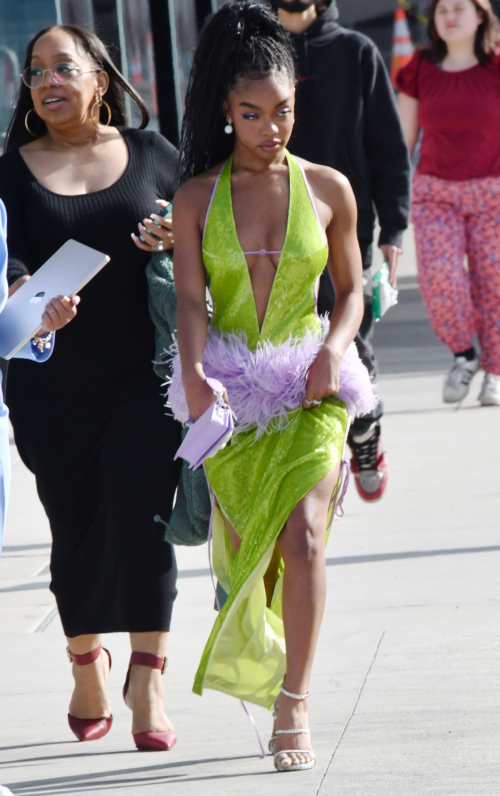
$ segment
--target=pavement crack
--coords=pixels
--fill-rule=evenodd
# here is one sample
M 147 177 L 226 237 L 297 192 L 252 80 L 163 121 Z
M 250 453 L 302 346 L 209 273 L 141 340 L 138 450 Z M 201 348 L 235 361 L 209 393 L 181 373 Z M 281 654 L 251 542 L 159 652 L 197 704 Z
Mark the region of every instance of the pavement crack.
M 347 717 L 342 728 L 338 738 L 334 746 L 313 796 L 319 796 L 321 789 L 337 751 L 341 743 L 358 705 L 363 691 L 368 678 L 375 662 L 385 634 L 385 629 L 381 635 L 378 642 L 371 660 L 364 675 L 357 693 Z
M 34 633 L 41 633 L 45 631 L 45 630 L 56 616 L 57 616 L 58 612 L 57 606 L 52 606 L 48 611 L 42 618 L 42 619 L 37 621 L 35 625 L 27 632 L 31 634 Z

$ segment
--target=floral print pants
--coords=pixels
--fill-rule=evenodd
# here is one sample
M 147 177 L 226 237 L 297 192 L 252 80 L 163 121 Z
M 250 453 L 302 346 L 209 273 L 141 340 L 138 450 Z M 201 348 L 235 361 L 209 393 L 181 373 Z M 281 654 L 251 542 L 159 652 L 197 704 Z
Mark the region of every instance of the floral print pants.
M 484 178 L 458 182 L 443 180 L 433 176 L 416 174 L 414 180 L 412 218 L 415 228 L 419 286 L 432 328 L 439 339 L 455 353 L 470 349 L 474 333 L 478 335 L 482 352 L 482 367 L 488 372 L 500 375 L 500 177 Z M 464 267 L 467 255 L 468 268 Z

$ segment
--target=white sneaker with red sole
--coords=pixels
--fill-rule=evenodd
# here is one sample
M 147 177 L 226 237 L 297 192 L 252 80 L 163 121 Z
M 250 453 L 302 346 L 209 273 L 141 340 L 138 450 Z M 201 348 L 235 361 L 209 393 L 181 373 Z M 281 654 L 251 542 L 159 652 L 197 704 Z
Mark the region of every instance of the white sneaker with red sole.
M 361 498 L 368 502 L 376 501 L 381 498 L 387 486 L 389 474 L 388 463 L 382 450 L 380 437 L 381 433 L 380 423 L 375 422 L 363 435 L 350 435 L 348 441 L 352 454 L 350 465 L 351 471 L 355 477 L 356 488 Z

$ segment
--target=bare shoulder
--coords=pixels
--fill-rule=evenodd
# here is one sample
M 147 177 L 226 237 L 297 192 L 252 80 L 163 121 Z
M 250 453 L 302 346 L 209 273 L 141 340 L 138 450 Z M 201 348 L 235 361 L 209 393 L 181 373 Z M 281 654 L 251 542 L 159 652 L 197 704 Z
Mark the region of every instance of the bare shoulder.
M 204 219 L 207 211 L 220 169 L 220 164 L 205 172 L 190 179 L 176 192 L 174 203 L 174 212 L 188 213 L 191 217 L 195 216 L 200 219 Z
M 353 192 L 349 181 L 346 176 L 339 171 L 327 166 L 320 165 L 297 157 L 296 159 L 304 169 L 305 174 L 313 193 L 316 198 L 325 203 L 335 210 L 339 204 L 343 205 L 353 200 Z

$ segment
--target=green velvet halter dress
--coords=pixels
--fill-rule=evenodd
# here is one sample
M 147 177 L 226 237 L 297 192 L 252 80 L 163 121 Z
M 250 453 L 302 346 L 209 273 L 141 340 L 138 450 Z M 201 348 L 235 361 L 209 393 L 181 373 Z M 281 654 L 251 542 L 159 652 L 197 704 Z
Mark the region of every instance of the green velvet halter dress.
M 214 506 L 212 546 L 215 572 L 228 597 L 218 615 L 207 643 L 195 678 L 194 691 L 200 695 L 205 687 L 217 690 L 271 709 L 286 670 L 285 648 L 281 607 L 282 566 L 271 604 L 267 606 L 263 578 L 272 556 L 277 538 L 296 504 L 341 462 L 349 421 L 345 403 L 331 397 L 314 410 L 297 409 L 290 413 L 286 428 L 259 435 L 252 429 L 235 435 L 230 445 L 205 462 L 207 476 L 215 499 Z M 287 152 L 290 195 L 286 236 L 263 324 L 260 329 L 248 266 L 237 236 L 231 199 L 231 158 L 224 166 L 219 176 L 208 212 L 202 252 L 214 306 L 212 325 L 217 332 L 243 334 L 249 349 L 255 349 L 265 341 L 275 346 L 320 330 L 321 324 L 316 309 L 316 284 L 326 265 L 328 249 L 302 168 Z M 234 555 L 223 517 L 227 517 L 241 539 L 240 551 Z

